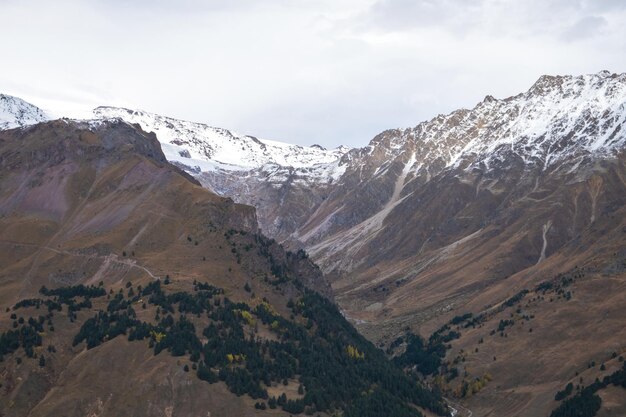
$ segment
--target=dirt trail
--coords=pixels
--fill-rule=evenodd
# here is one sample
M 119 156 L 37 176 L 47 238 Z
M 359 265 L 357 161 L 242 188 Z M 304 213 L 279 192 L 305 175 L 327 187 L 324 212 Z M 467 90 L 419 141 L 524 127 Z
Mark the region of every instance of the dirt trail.
M 444 399 L 448 405 L 452 410 L 452 417 L 472 417 L 473 413 L 471 410 L 465 407 L 460 404 L 449 399 L 444 397 Z
M 0 244 L 15 245 L 38 248 L 36 249 L 50 251 L 55 253 L 69 256 L 96 259 L 101 259 L 103 262 L 101 268 L 94 275 L 90 281 L 94 281 L 97 282 L 99 277 L 108 269 L 111 264 L 123 265 L 128 267 L 129 269 L 134 268 L 139 269 L 146 273 L 153 279 L 158 279 L 158 276 L 144 266 L 137 263 L 137 261 L 130 259 L 119 259 L 116 254 L 100 255 L 91 255 L 76 253 L 43 245 L 41 245 L 4 240 L 0 240 Z M 39 252 L 34 255 L 39 257 Z M 36 267 L 35 262 L 32 268 Z

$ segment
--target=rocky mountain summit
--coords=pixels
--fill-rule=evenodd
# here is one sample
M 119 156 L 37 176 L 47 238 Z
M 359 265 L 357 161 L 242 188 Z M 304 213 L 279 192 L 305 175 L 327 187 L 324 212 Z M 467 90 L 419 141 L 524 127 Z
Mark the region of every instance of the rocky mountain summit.
M 19 98 L 10 95 L 0 94 L 0 130 L 26 126 L 32 124 L 38 123 L 49 119 L 49 117 L 39 108 Z
M 97 107 L 93 112 L 96 119 L 122 119 L 129 123 L 136 123 L 144 129 L 156 133 L 163 146 L 165 153 L 171 161 L 175 161 L 197 172 L 217 170 L 245 171 L 268 166 L 280 166 L 298 168 L 307 168 L 322 164 L 328 164 L 335 161 L 348 150 L 344 146 L 330 151 L 318 145 L 307 147 L 261 139 L 251 136 L 238 134 L 227 129 L 212 127 L 205 124 L 185 121 L 162 116 L 140 110 L 133 110 L 111 107 Z

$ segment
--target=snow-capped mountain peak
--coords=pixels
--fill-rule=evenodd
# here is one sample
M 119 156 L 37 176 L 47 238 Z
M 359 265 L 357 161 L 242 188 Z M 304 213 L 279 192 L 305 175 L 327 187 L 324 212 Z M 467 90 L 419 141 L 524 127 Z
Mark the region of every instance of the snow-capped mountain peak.
M 493 164 L 505 159 L 504 154 L 514 154 L 528 166 L 538 165 L 545 168 L 573 156 L 590 156 L 607 155 L 626 147 L 626 74 L 612 74 L 606 70 L 598 73 L 578 76 L 542 76 L 525 92 L 508 98 L 498 99 L 488 95 L 472 109 L 461 109 L 446 115 L 440 115 L 413 128 L 392 130 L 381 133 L 369 143 L 369 153 L 361 153 L 366 160 L 372 152 L 385 155 L 385 160 L 416 153 L 415 170 L 427 170 L 429 175 L 447 167 L 460 166 L 489 168 Z
M 271 165 L 301 169 L 311 168 L 320 164 L 328 164 L 337 161 L 349 149 L 342 147 L 332 150 L 327 150 L 320 146 L 299 146 L 271 140 L 259 139 L 253 136 L 239 134 L 229 130 L 209 126 L 205 124 L 180 120 L 144 111 L 113 107 L 99 107 L 93 110 L 95 117 L 100 119 L 119 118 L 127 122 L 139 124 L 144 130 L 154 132 L 161 143 L 165 154 L 170 161 L 174 161 L 203 172 L 212 171 L 216 169 L 243 171 L 258 169 L 264 166 Z
M 626 145 L 626 136 L 621 129 L 626 119 L 626 74 L 612 74 L 606 71 L 595 74 L 576 76 L 542 76 L 527 92 L 502 100 L 486 100 L 473 109 L 468 116 L 485 123 L 475 123 L 478 134 L 466 143 L 462 150 L 455 155 L 451 162 L 455 162 L 468 155 L 497 157 L 500 150 L 509 149 L 528 163 L 540 163 L 547 167 L 567 156 L 583 153 L 592 154 L 607 154 Z
M 41 109 L 17 97 L 3 94 L 0 94 L 0 130 L 26 126 L 48 120 L 49 118 Z

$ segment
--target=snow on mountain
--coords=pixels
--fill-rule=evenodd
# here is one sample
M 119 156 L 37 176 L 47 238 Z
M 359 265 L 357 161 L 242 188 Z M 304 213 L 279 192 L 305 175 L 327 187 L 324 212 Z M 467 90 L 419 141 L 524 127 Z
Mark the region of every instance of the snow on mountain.
M 147 112 L 111 107 L 97 107 L 93 114 L 99 119 L 119 118 L 156 133 L 167 159 L 182 166 L 197 177 L 205 186 L 220 194 L 230 196 L 237 201 L 257 207 L 261 224 L 272 236 L 282 240 L 293 237 L 310 245 L 332 235 L 335 228 L 359 227 L 374 237 L 389 214 L 416 186 L 406 187 L 415 179 L 422 185 L 448 170 L 456 175 L 475 170 L 496 175 L 515 164 L 529 171 L 556 169 L 569 173 L 589 159 L 607 157 L 626 146 L 626 74 L 601 73 L 577 76 L 543 76 L 526 92 L 504 99 L 488 96 L 472 109 L 461 109 L 423 122 L 412 128 L 388 130 L 379 134 L 365 148 L 327 150 L 317 145 L 306 147 L 261 139 L 202 124 L 174 119 Z M 355 234 L 357 240 L 364 241 L 360 232 Z
M 49 117 L 39 108 L 19 98 L 10 95 L 0 94 L 0 130 L 26 126 L 32 124 L 38 123 L 49 119 Z
M 348 149 L 342 146 L 329 151 L 318 145 L 308 147 L 261 139 L 251 136 L 238 134 L 229 130 L 209 126 L 205 124 L 174 119 L 143 111 L 112 107 L 99 107 L 93 110 L 95 117 L 100 119 L 119 118 L 129 123 L 137 123 L 146 131 L 155 133 L 163 146 L 163 150 L 168 160 L 180 163 L 199 173 L 220 169 L 228 171 L 247 171 L 273 166 L 286 167 L 315 172 L 320 171 L 319 175 L 327 174 L 328 166 L 333 166 Z
M 514 154 L 528 166 L 538 164 L 546 168 L 571 155 L 606 155 L 626 145 L 626 134 L 622 127 L 626 122 L 626 74 L 613 74 L 603 71 L 596 74 L 577 76 L 542 76 L 527 92 L 500 100 L 488 96 L 471 110 L 461 109 L 446 115 L 440 115 L 413 128 L 389 130 L 380 134 L 365 148 L 351 150 L 345 147 L 328 150 L 318 145 L 302 146 L 262 139 L 203 124 L 175 119 L 143 111 L 112 107 L 98 107 L 92 111 L 97 120 L 119 118 L 129 123 L 138 123 L 144 130 L 156 133 L 167 158 L 196 174 L 221 171 L 248 172 L 279 187 L 282 181 L 321 183 L 337 182 L 346 172 L 369 169 L 372 176 L 384 175 L 393 160 L 400 157 L 405 161 L 414 154 L 413 164 L 409 169 L 413 176 L 423 175 L 428 178 L 449 167 L 481 168 L 485 169 L 506 159 L 507 155 Z M 20 127 L 45 120 L 49 117 L 38 108 L 16 97 L 0 94 L 0 128 Z
M 513 154 L 522 159 L 527 166 L 539 164 L 546 168 L 570 156 L 605 156 L 626 146 L 626 74 L 611 74 L 607 70 L 594 74 L 575 76 L 542 76 L 527 92 L 504 99 L 498 99 L 488 96 L 471 110 L 461 109 L 446 115 L 440 115 L 413 128 L 385 132 L 370 142 L 369 155 L 378 147 L 382 147 L 388 158 L 392 159 L 404 153 L 416 152 L 415 171 L 421 170 L 430 174 L 445 167 L 460 166 L 489 168 L 491 164 L 503 161 L 506 155 Z
M 597 74 L 559 77 L 543 76 L 526 93 L 504 100 L 487 99 L 477 106 L 478 115 L 487 118 L 492 122 L 481 126 L 482 135 L 467 143 L 452 162 L 456 162 L 462 155 L 493 155 L 497 157 L 498 148 L 509 148 L 528 163 L 539 162 L 547 166 L 552 165 L 566 157 L 581 152 L 606 155 L 626 145 L 626 132 L 621 130 L 626 120 L 626 74 L 617 75 L 604 71 Z
M 543 76 L 526 92 L 504 99 L 498 99 L 488 96 L 472 109 L 461 109 L 423 122 L 412 128 L 386 130 L 372 139 L 367 147 L 351 150 L 341 158 L 341 163 L 347 166 L 345 173 L 334 185 L 329 194 L 293 231 L 289 237 L 299 240 L 322 265 L 332 268 L 334 253 L 341 259 L 355 259 L 338 249 L 342 247 L 357 249 L 382 231 L 391 211 L 400 204 L 409 204 L 405 198 L 426 186 L 434 179 L 436 184 L 446 175 L 472 183 L 474 172 L 494 181 L 503 180 L 510 175 L 519 175 L 524 181 L 535 185 L 549 176 L 562 178 L 573 173 L 580 173 L 575 181 L 582 181 L 598 160 L 614 157 L 626 148 L 626 74 L 601 73 L 577 76 Z

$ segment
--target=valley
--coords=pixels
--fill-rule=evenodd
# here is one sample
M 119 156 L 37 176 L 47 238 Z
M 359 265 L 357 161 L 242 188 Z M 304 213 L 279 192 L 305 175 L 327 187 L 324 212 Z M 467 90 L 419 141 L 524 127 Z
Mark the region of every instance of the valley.
M 386 354 L 396 370 L 402 369 L 436 398 L 441 393 L 460 416 L 549 416 L 566 406 L 602 400 L 597 416 L 617 416 L 626 413 L 621 374 L 626 348 L 626 127 L 626 75 L 603 72 L 579 76 L 542 76 L 525 92 L 501 100 L 488 96 L 474 107 L 440 115 L 411 128 L 386 130 L 373 138 L 366 147 L 328 149 L 287 144 L 137 110 L 98 106 L 91 121 L 60 120 L 23 127 L 43 120 L 7 123 L 3 133 L 1 222 L 2 307 L 36 295 L 42 285 L 103 285 L 116 291 L 128 282 L 145 286 L 157 278 L 172 276 L 172 288 L 194 294 L 194 280 L 218 287 L 256 321 L 264 321 L 258 302 L 266 298 L 285 321 L 307 328 L 310 337 L 328 338 L 314 317 L 287 307 L 313 291 L 335 302 L 359 334 L 344 326 L 327 331 L 345 335 L 342 354 L 352 359 Z M 386 387 L 372 402 L 412 403 L 425 413 L 446 413 L 443 408 L 407 396 L 390 400 Z M 137 344 L 115 338 L 94 350 L 116 343 L 143 355 Z M 270 327 L 251 332 L 270 341 L 278 337 Z M 332 415 L 332 411 L 309 397 L 306 407 Z M 304 378 L 291 372 L 284 392 L 298 392 L 293 378 Z M 333 312 L 331 322 L 343 322 L 332 304 L 321 310 Z M 34 149 L 15 147 L 24 136 Z M 335 406 L 348 416 L 353 412 L 338 401 Z M 271 380 L 267 392 L 281 393 Z M 571 382 L 570 393 L 554 398 Z

